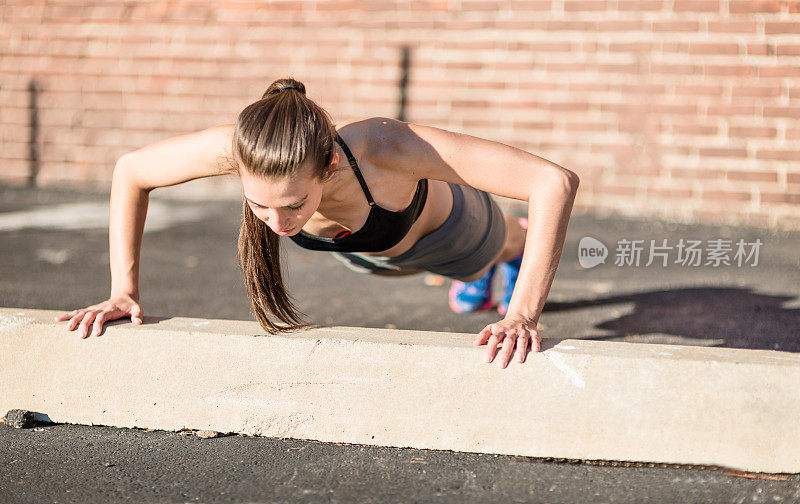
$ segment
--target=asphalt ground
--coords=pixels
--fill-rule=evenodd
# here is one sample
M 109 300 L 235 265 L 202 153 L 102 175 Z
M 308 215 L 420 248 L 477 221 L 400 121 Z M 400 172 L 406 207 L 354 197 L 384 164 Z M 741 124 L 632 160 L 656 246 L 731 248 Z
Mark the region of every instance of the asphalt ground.
M 589 461 L 551 461 L 533 458 L 330 444 L 305 441 L 234 436 L 206 439 L 180 433 L 66 425 L 51 425 L 21 430 L 0 427 L 0 502 L 680 502 L 800 502 L 800 475 L 744 475 L 721 468 L 606 465 Z M 800 234 L 741 227 L 685 225 L 661 221 L 587 215 L 572 216 L 559 270 L 540 321 L 544 338 L 576 338 L 800 351 Z M 104 300 L 108 294 L 107 193 L 0 188 L 0 306 L 68 311 Z M 179 201 L 160 198 L 154 192 L 142 251 L 141 301 L 145 316 L 251 319 L 245 289 L 236 262 L 236 243 L 242 203 L 231 201 Z M 474 333 L 501 317 L 492 311 L 461 316 L 447 308 L 447 281 L 425 275 L 387 278 L 355 274 L 328 254 L 300 249 L 287 240 L 284 248 L 288 287 L 310 323 Z M 608 247 L 607 262 L 588 269 L 580 265 L 578 244 L 589 236 Z M 700 266 L 676 262 L 678 242 L 696 240 L 704 250 Z M 640 264 L 615 264 L 617 251 L 628 240 L 643 240 Z M 752 255 L 739 266 L 734 255 L 739 239 L 746 245 L 760 240 L 757 265 Z M 658 259 L 648 266 L 650 243 L 669 246 L 667 267 Z M 714 244 L 731 246 L 727 265 L 712 259 Z

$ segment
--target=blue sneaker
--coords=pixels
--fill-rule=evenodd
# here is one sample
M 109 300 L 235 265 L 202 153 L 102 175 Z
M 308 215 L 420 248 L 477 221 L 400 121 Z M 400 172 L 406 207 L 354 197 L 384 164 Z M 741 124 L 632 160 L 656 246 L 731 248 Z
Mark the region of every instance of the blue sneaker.
M 516 282 L 518 277 L 522 259 L 522 255 L 521 255 L 511 261 L 507 262 L 501 264 L 502 282 L 502 297 L 500 302 L 498 305 L 497 310 L 501 315 L 505 315 L 507 312 Z
M 473 282 L 466 283 L 453 280 L 449 291 L 449 305 L 452 310 L 457 313 L 467 313 L 488 310 L 493 307 L 491 296 L 492 281 L 495 273 L 496 267 L 492 266 L 488 273 L 481 278 Z

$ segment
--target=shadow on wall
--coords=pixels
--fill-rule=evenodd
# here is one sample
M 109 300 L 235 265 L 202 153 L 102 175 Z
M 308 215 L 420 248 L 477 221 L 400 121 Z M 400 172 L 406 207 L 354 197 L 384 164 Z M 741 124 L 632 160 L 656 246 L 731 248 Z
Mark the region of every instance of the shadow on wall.
M 779 296 L 756 293 L 747 288 L 695 288 L 663 290 L 567 302 L 547 302 L 543 310 L 548 313 L 621 303 L 633 303 L 633 311 L 626 315 L 595 325 L 595 328 L 610 330 L 617 333 L 590 339 L 601 339 L 614 338 L 628 334 L 640 334 L 657 333 L 678 335 L 699 340 L 725 340 L 719 347 L 774 350 L 800 352 L 800 309 L 782 307 L 787 301 L 794 300 L 793 296 Z

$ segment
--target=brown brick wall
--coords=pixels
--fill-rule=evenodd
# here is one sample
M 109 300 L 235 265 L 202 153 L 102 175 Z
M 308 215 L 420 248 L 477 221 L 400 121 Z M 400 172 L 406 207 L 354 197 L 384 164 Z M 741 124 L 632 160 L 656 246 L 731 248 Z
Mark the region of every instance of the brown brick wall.
M 114 163 L 120 154 L 165 137 L 234 120 L 239 110 L 258 97 L 272 80 L 289 74 L 305 82 L 310 93 L 339 120 L 372 115 L 397 116 L 402 45 L 412 47 L 406 119 L 489 138 L 524 148 L 576 171 L 583 179 L 576 208 L 687 220 L 740 223 L 790 228 L 800 228 L 800 3 L 786 0 L 684 0 L 324 1 L 209 1 L 6 0 L 0 7 L 0 181 L 23 184 L 31 168 L 30 81 L 37 82 L 39 184 L 107 185 Z

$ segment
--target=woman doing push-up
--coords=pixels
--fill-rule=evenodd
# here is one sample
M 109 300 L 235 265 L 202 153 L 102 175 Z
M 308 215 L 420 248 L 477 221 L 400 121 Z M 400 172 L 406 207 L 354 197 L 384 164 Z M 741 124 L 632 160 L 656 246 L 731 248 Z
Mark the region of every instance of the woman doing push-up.
M 512 358 L 523 363 L 528 351 L 539 351 L 541 339 L 536 326 L 556 272 L 579 180 L 575 173 L 535 155 L 497 142 L 382 117 L 365 118 L 333 125 L 328 113 L 306 96 L 304 84 L 290 78 L 272 82 L 261 99 L 243 109 L 235 122 L 157 142 L 122 156 L 115 167 L 111 193 L 110 238 L 111 294 L 107 301 L 57 316 L 84 337 L 100 334 L 104 323 L 129 315 L 135 324 L 143 321 L 138 282 L 140 248 L 150 190 L 204 177 L 235 172 L 240 177 L 243 190 L 243 213 L 238 252 L 253 313 L 262 327 L 269 333 L 305 328 L 283 285 L 279 260 L 279 236 L 287 236 L 303 248 L 331 252 L 353 270 L 380 275 L 400 275 L 428 271 L 453 279 L 449 295 L 451 308 L 460 313 L 493 309 L 492 280 L 496 270 L 503 274 L 503 291 L 496 308 L 505 318 L 480 330 L 474 344 L 487 344 L 486 362 L 496 360 L 505 368 Z M 528 202 L 527 220 L 503 214 L 488 193 Z

